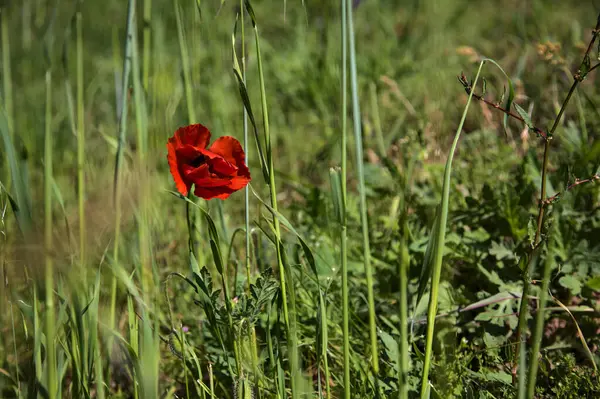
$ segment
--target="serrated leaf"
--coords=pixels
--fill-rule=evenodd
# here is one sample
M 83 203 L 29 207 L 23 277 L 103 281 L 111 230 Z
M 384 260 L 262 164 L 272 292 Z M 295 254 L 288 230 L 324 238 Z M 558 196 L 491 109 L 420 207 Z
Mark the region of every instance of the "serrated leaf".
M 501 346 L 505 343 L 507 339 L 506 337 L 501 335 L 500 336 L 489 334 L 491 333 L 485 332 L 484 335 L 483 340 L 487 348 L 497 348 Z
M 528 222 L 527 230 L 528 234 L 528 239 L 531 247 L 533 247 L 535 242 L 535 238 L 537 226 L 535 224 L 533 218 L 530 218 Z
M 565 275 L 567 276 L 562 276 L 559 280 L 559 284 L 565 288 L 566 288 L 574 295 L 579 295 L 581 292 L 582 287 L 583 283 L 578 279 L 575 277 L 571 275 Z
M 529 129 L 534 130 L 534 126 L 532 121 L 528 113 L 521 107 L 517 104 L 515 103 L 514 105 L 516 110 L 523 120 Z
M 491 379 L 501 382 L 507 385 L 512 385 L 512 375 L 507 373 L 503 371 L 499 371 L 497 372 L 488 372 L 487 375 L 488 378 Z
M 510 259 L 514 257 L 513 252 L 505 247 L 505 246 L 496 242 L 492 242 L 491 248 L 489 252 L 491 256 L 492 255 L 498 260 L 506 259 Z

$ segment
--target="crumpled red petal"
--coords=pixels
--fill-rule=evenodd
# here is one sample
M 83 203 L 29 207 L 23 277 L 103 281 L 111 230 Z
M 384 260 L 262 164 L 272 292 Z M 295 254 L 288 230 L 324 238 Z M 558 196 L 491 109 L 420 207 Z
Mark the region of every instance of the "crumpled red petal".
M 250 173 L 245 163 L 245 155 L 242 147 L 238 140 L 230 136 L 224 136 L 216 139 L 208 150 L 221 156 L 230 163 L 238 166 L 238 171 L 237 175 L 246 177 L 250 182 Z
M 210 131 L 204 125 L 200 124 L 194 124 L 179 128 L 175 133 L 173 138 L 183 145 L 190 145 L 194 147 L 203 149 L 207 147 L 209 143 L 211 135 Z

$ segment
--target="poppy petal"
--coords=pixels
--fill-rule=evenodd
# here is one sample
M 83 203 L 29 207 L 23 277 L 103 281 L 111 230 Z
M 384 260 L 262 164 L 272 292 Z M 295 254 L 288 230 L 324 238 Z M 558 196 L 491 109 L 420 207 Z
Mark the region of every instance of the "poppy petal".
M 233 137 L 229 136 L 222 136 L 213 142 L 209 150 L 210 151 L 223 157 L 225 160 L 234 165 L 240 165 L 245 163 L 245 155 L 242 147 L 239 141 Z
M 210 178 L 210 173 L 208 165 L 204 164 L 197 167 L 191 165 L 185 164 L 181 166 L 181 171 L 186 180 L 190 181 L 190 183 L 195 183 L 198 179 Z
M 209 165 L 210 164 L 215 173 L 226 176 L 231 176 L 235 174 L 238 169 L 236 166 L 227 161 L 223 158 L 219 156 L 218 158 L 214 158 L 209 161 Z
M 174 137 L 180 140 L 182 145 L 189 145 L 200 148 L 206 148 L 210 140 L 211 133 L 204 125 L 200 124 L 193 124 L 183 127 L 179 128 L 175 133 Z
M 235 176 L 230 180 L 229 185 L 228 187 L 235 191 L 239 190 L 245 187 L 251 180 L 249 176 L 248 177 L 244 176 Z
M 194 192 L 196 196 L 207 200 L 215 198 L 221 199 L 223 200 L 228 198 L 235 190 L 231 190 L 230 188 L 226 186 L 207 188 L 199 186 L 196 186 Z
M 187 163 L 193 160 L 202 155 L 204 150 L 194 147 L 190 145 L 183 145 L 176 150 L 177 155 L 180 159 L 180 163 Z
M 220 155 L 227 161 L 234 165 L 238 168 L 237 175 L 238 176 L 246 177 L 247 181 L 241 180 L 235 187 L 243 188 L 251 179 L 250 171 L 245 163 L 245 154 L 241 145 L 238 140 L 230 136 L 224 136 L 219 138 L 213 143 L 209 149 L 210 151 Z
M 187 184 L 185 183 L 179 170 L 175 146 L 171 143 L 170 139 L 168 145 L 167 143 L 168 152 L 167 156 L 171 174 L 172 174 L 177 190 L 186 197 L 191 187 L 191 184 Z
M 202 187 L 208 189 L 216 187 L 230 187 L 230 185 L 231 179 L 227 178 L 223 179 L 224 178 L 216 178 L 212 177 L 210 178 L 209 178 L 194 180 L 194 184 L 198 187 Z

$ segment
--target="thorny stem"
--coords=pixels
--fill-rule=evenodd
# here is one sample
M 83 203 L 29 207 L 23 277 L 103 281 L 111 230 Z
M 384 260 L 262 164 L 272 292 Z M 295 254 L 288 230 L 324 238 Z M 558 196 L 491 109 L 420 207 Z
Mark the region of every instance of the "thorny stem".
M 523 269 L 523 290 L 519 312 L 519 317 L 517 331 L 515 354 L 515 358 L 513 364 L 513 384 L 516 380 L 517 366 L 519 362 L 521 344 L 526 325 L 526 316 L 528 305 L 528 296 L 531 283 L 531 274 L 530 265 L 536 248 L 538 248 L 540 243 L 547 198 L 546 197 L 549 151 L 552 136 L 557 128 L 569 102 L 575 90 L 580 82 L 584 80 L 586 76 L 589 72 L 597 67 L 597 64 L 592 68 L 586 68 L 586 63 L 589 67 L 589 54 L 600 32 L 600 15 L 599 13 L 596 25 L 592 33 L 592 38 L 589 43 L 588 46 L 578 70 L 574 75 L 574 80 L 568 93 L 564 100 L 556 118 L 545 140 L 544 153 L 542 168 L 542 174 L 541 189 L 537 222 L 537 227 L 534 241 L 534 245 L 527 257 L 526 265 Z

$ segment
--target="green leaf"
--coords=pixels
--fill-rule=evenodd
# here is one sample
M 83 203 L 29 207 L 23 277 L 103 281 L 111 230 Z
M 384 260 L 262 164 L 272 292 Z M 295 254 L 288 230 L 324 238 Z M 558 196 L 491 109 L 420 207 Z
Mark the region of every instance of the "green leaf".
M 581 281 L 575 277 L 570 275 L 564 275 L 566 276 L 562 276 L 559 280 L 559 284 L 565 288 L 566 288 L 574 295 L 578 295 L 581 293 L 582 285 L 583 285 Z
M 392 364 L 393 367 L 397 374 L 399 371 L 398 363 L 397 359 L 399 359 L 399 348 L 398 341 L 390 334 L 382 330 L 378 333 L 383 343 L 386 354 Z
M 255 197 L 276 217 L 277 217 L 281 224 L 285 227 L 297 237 L 299 241 L 311 269 L 315 275 L 317 284 L 319 283 L 318 278 L 319 274 L 317 269 L 315 260 L 312 249 L 310 247 L 298 232 L 294 228 L 290 222 L 282 214 L 278 212 L 265 202 L 261 198 L 251 185 L 249 185 Z
M 530 218 L 528 222 L 527 230 L 528 234 L 528 239 L 531 247 L 533 247 L 535 242 L 536 228 L 537 228 L 533 218 Z
M 581 65 L 579 73 L 580 73 L 580 78 L 583 79 L 587 75 L 589 71 L 591 66 L 591 62 L 590 58 L 589 53 L 586 53 L 583 61 Z
M 587 286 L 593 290 L 598 291 L 600 291 L 600 275 L 591 278 L 586 282 L 586 286 Z
M 499 336 L 493 335 L 485 331 L 484 335 L 483 340 L 487 348 L 497 348 L 504 344 L 505 343 L 507 339 L 506 337 L 501 335 Z
M 517 104 L 515 103 L 514 105 L 519 115 L 523 118 L 524 122 L 527 126 L 529 129 L 534 130 L 534 125 L 528 113 L 521 107 Z
M 510 259 L 514 258 L 513 252 L 505 247 L 505 246 L 496 242 L 492 242 L 491 248 L 489 252 L 489 253 L 495 257 L 499 260 L 506 259 Z

